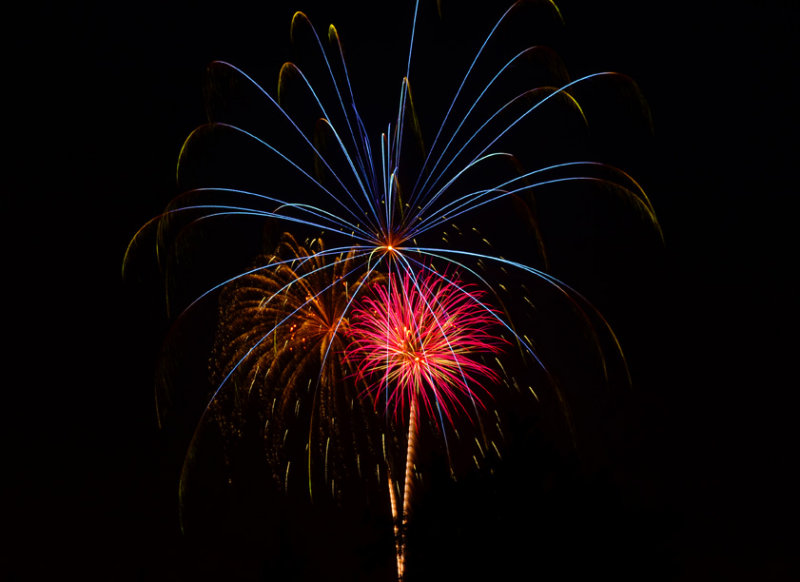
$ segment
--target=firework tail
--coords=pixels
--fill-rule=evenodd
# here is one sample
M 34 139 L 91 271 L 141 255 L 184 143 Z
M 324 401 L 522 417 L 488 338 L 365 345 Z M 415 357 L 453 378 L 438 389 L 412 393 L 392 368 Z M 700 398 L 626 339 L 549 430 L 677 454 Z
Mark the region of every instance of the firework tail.
M 402 495 L 401 515 L 397 515 L 397 500 L 393 480 L 389 471 L 389 480 L 390 498 L 394 523 L 394 528 L 397 564 L 398 582 L 403 582 L 405 575 L 406 553 L 407 543 L 406 545 L 407 532 L 413 489 L 413 473 L 416 454 L 417 428 L 417 412 L 416 399 L 411 397 L 410 402 L 409 420 L 407 442 L 406 462 Z
M 394 531 L 397 565 L 398 579 L 402 579 L 402 575 L 404 562 L 404 554 L 400 532 L 401 532 L 401 519 L 398 515 L 397 510 L 397 494 L 395 488 L 395 482 L 393 478 L 391 468 L 388 471 L 388 486 L 390 497 Z

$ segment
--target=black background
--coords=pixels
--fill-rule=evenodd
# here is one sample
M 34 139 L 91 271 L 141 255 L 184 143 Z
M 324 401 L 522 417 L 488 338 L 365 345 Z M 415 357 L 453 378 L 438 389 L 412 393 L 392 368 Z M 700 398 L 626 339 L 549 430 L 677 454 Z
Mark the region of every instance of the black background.
M 419 529 L 417 579 L 505 579 L 522 567 L 521 579 L 566 579 L 602 575 L 641 580 L 784 580 L 796 573 L 795 428 L 794 219 L 796 136 L 797 6 L 790 1 L 706 3 L 565 2 L 559 3 L 567 24 L 557 47 L 574 75 L 601 70 L 624 71 L 636 80 L 652 108 L 655 130 L 631 169 L 651 197 L 665 232 L 666 248 L 628 255 L 610 280 L 587 277 L 588 295 L 606 307 L 629 354 L 638 396 L 615 421 L 607 451 L 582 468 L 517 450 L 496 481 L 478 480 L 442 493 L 437 518 Z M 323 516 L 308 508 L 296 525 L 279 509 L 204 540 L 179 534 L 176 503 L 178 465 L 174 442 L 156 427 L 151 378 L 165 323 L 155 291 L 122 283 L 121 259 L 129 238 L 175 194 L 174 166 L 182 140 L 203 119 L 202 74 L 209 60 L 226 59 L 271 80 L 288 53 L 288 24 L 294 9 L 304 9 L 318 26 L 335 21 L 345 42 L 360 37 L 365 48 L 394 37 L 405 48 L 408 8 L 396 15 L 371 14 L 365 4 L 263 2 L 38 5 L 6 19 L 12 42 L 4 63 L 6 174 L 2 195 L 7 337 L 3 389 L 3 522 L 8 540 L 1 545 L 0 577 L 11 580 L 43 579 L 56 575 L 108 580 L 275 579 L 391 579 L 391 547 L 383 560 L 372 557 L 378 542 L 358 540 L 339 515 Z M 381 59 L 397 47 L 391 43 L 380 51 L 353 51 L 357 60 Z

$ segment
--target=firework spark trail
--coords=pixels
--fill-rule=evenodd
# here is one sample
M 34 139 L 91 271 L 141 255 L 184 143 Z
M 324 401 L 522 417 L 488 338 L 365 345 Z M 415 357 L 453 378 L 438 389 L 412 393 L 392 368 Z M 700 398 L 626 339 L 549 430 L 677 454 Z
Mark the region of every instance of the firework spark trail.
M 520 115 L 512 122 L 506 125 L 477 153 L 473 159 L 464 166 L 460 173 L 473 167 L 480 161 L 484 159 L 487 151 L 505 135 L 518 124 L 555 96 L 564 95 L 571 98 L 567 90 L 576 85 L 601 76 L 613 76 L 619 74 L 610 72 L 605 72 L 588 75 L 568 83 L 560 88 L 537 88 L 526 91 L 512 98 L 482 123 L 480 127 L 467 139 L 430 185 L 430 190 L 424 190 L 420 198 L 427 200 L 426 204 L 431 205 L 441 196 L 445 188 L 440 189 L 432 195 L 429 193 L 455 162 L 458 158 L 491 122 L 518 100 L 534 92 L 548 91 L 548 94 Z M 441 153 L 436 165 L 444 158 L 444 152 Z M 435 176 L 433 172 L 429 177 Z M 427 180 L 423 187 L 427 186 Z
M 431 169 L 424 183 L 420 187 L 419 182 L 423 174 L 421 172 L 414 187 L 411 199 L 411 205 L 417 202 L 418 198 L 425 198 L 419 193 L 432 189 L 434 184 L 427 188 L 429 180 L 433 177 L 433 173 L 444 158 L 444 156 L 480 102 L 497 80 L 519 60 L 535 51 L 541 51 L 544 47 L 532 46 L 520 51 L 503 66 L 485 86 L 471 104 L 468 110 L 450 136 L 450 138 Z M 451 112 L 470 73 L 468 72 L 464 78 L 461 86 L 454 97 L 449 109 L 443 120 L 438 133 L 430 149 L 424 165 L 427 165 L 434 148 Z M 467 169 L 478 163 L 481 159 L 474 159 L 463 170 Z M 455 155 L 448 166 L 454 162 L 458 154 Z M 472 65 L 478 60 L 478 55 Z M 447 168 L 440 173 L 440 177 Z
M 306 15 L 299 10 L 293 15 L 290 32 L 293 39 L 297 21 L 302 20 L 312 32 L 320 54 L 323 59 L 337 97 L 336 101 L 340 107 L 357 155 L 357 161 L 363 176 L 373 175 L 374 171 L 369 140 L 363 128 L 357 109 L 342 45 L 335 27 L 331 23 L 328 36 L 330 42 L 333 38 L 336 45 L 351 102 L 356 119 L 355 125 L 360 133 L 361 140 L 356 139 L 356 134 L 342 94 L 342 90 L 337 81 L 327 54 L 316 30 Z M 302 73 L 299 68 L 295 67 L 302 76 L 332 130 L 336 131 L 330 123 L 330 119 L 311 84 Z M 356 175 L 356 180 L 360 179 L 348 154 L 348 160 Z M 348 153 L 340 138 L 339 143 L 346 156 Z M 374 189 L 374 181 L 373 186 L 373 197 L 377 199 Z M 282 85 L 279 81 L 279 92 Z M 370 172 L 366 172 L 369 165 Z
M 407 440 L 407 451 L 404 478 L 403 501 L 400 529 L 400 538 L 398 542 L 398 577 L 400 581 L 404 580 L 407 546 L 407 534 L 411 508 L 411 501 L 413 490 L 414 463 L 416 456 L 418 433 L 417 406 L 416 401 L 412 400 L 409 407 L 409 418 Z
M 573 182 L 591 182 L 608 186 L 618 190 L 635 203 L 645 214 L 663 241 L 663 234 L 658 223 L 652 204 L 641 187 L 626 173 L 609 165 L 587 161 L 576 161 L 557 164 L 531 171 L 489 188 L 469 192 L 420 218 L 419 222 L 412 236 L 416 236 L 426 231 L 437 227 L 466 213 L 473 212 L 484 206 L 523 192 L 529 192 L 535 189 L 560 183 Z M 523 182 L 528 178 L 541 174 L 575 166 L 589 166 L 619 175 L 632 183 L 628 187 L 610 179 L 593 176 L 570 176 L 545 180 L 510 189 L 506 189 L 518 182 Z M 442 189 L 445 189 L 462 175 L 467 169 L 463 169 Z M 485 155 L 481 160 L 505 154 L 494 153 Z
M 497 30 L 509 15 L 521 4 L 521 0 L 519 0 L 509 7 L 495 24 L 487 36 L 484 40 L 464 75 L 444 116 L 429 151 L 418 178 L 412 190 L 412 201 L 416 202 L 416 197 L 420 191 L 424 191 L 427 183 L 436 167 L 441 160 L 445 152 L 449 147 L 455 135 L 461 128 L 460 124 L 434 165 L 433 169 L 428 173 L 428 177 L 420 188 L 418 188 L 420 180 L 424 174 L 424 170 L 428 163 L 431 154 L 435 149 L 436 144 L 441 136 L 442 132 L 465 85 L 481 55 Z M 560 18 L 560 13 L 554 3 L 550 2 L 558 13 Z M 488 84 L 491 85 L 500 73 Z M 470 109 L 464 120 L 468 117 L 472 110 Z M 482 97 L 483 91 L 475 103 Z M 506 69 L 504 66 L 500 72 Z
M 278 149 L 263 139 L 242 128 L 232 124 L 217 121 L 199 127 L 188 136 L 183 145 L 179 157 L 178 173 L 180 171 L 181 161 L 192 139 L 203 130 L 211 128 L 221 128 L 236 132 L 253 140 L 266 148 L 285 162 L 305 178 L 311 181 L 312 185 L 318 188 L 340 207 L 358 221 L 359 217 L 351 208 L 326 188 L 308 172 Z M 291 123 L 303 139 L 308 147 L 316 154 L 339 184 L 344 192 L 359 211 L 366 215 L 366 209 L 353 197 L 351 192 L 344 184 L 337 174 L 318 150 L 302 132 L 294 121 L 289 118 L 284 109 L 270 96 L 268 92 L 259 85 L 243 71 L 231 64 L 223 61 L 215 61 L 210 67 L 216 66 L 227 67 L 241 75 L 255 86 L 260 92 L 269 97 L 270 101 Z M 281 202 L 282 205 L 291 206 L 290 202 Z M 372 209 L 372 204 L 366 208 Z M 349 161 L 349 156 L 345 149 Z

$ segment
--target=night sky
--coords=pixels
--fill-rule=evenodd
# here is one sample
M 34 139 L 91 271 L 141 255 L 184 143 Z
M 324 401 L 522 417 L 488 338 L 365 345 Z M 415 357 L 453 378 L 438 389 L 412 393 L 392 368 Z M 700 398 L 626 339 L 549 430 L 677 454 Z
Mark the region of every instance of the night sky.
M 797 575 L 795 375 L 794 215 L 789 209 L 798 191 L 789 171 L 796 159 L 798 8 L 787 0 L 691 3 L 583 2 L 559 2 L 567 25 L 549 38 L 574 76 L 602 70 L 622 71 L 636 80 L 652 111 L 654 132 L 633 144 L 613 138 L 620 164 L 644 186 L 660 218 L 666 241 L 663 248 L 632 222 L 612 220 L 596 244 L 572 232 L 581 221 L 551 213 L 554 269 L 603 309 L 628 355 L 634 386 L 595 407 L 591 402 L 577 405 L 586 422 L 580 450 L 566 449 L 542 436 L 536 416 L 519 419 L 518 434 L 492 476 L 477 473 L 455 483 L 433 476 L 421 495 L 412 532 L 409 580 L 566 580 L 605 576 L 619 580 L 787 580 Z M 348 511 L 258 489 L 229 500 L 213 486 L 197 492 L 186 536 L 178 530 L 177 483 L 186 435 L 175 427 L 158 430 L 153 395 L 156 358 L 168 324 L 151 272 L 123 283 L 121 261 L 131 235 L 176 195 L 175 164 L 184 137 L 203 120 L 203 69 L 213 59 L 228 60 L 271 84 L 290 51 L 288 32 L 292 11 L 302 8 L 319 29 L 333 20 L 361 76 L 359 91 L 385 93 L 378 74 L 405 52 L 410 8 L 370 15 L 365 3 L 281 2 L 270 3 L 144 2 L 37 6 L 6 20 L 13 41 L 5 56 L 7 171 L 2 195 L 7 340 L 3 407 L 3 522 L 7 539 L 0 552 L 0 579 L 29 581 L 67 575 L 88 580 L 392 580 L 392 538 L 381 513 Z M 364 98 L 376 134 L 386 126 L 383 111 Z

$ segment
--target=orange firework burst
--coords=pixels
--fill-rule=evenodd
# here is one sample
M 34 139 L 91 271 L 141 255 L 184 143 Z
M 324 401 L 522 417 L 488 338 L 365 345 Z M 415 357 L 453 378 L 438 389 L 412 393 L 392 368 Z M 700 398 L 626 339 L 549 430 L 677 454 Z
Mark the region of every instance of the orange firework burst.
M 310 487 L 323 479 L 337 498 L 340 494 L 345 467 L 362 466 L 363 457 L 376 449 L 373 442 L 377 429 L 372 405 L 357 396 L 342 357 L 348 325 L 345 314 L 353 296 L 366 280 L 364 276 L 350 277 L 357 252 L 329 252 L 319 238 L 307 247 L 300 245 L 290 234 L 286 234 L 274 253 L 258 261 L 258 266 L 228 285 L 220 299 L 218 331 L 211 363 L 215 382 L 219 387 L 217 408 L 233 407 L 217 415 L 224 432 L 233 437 L 242 429 L 234 424 L 253 414 L 262 430 L 267 454 L 275 478 L 285 485 L 294 471 L 306 474 Z

